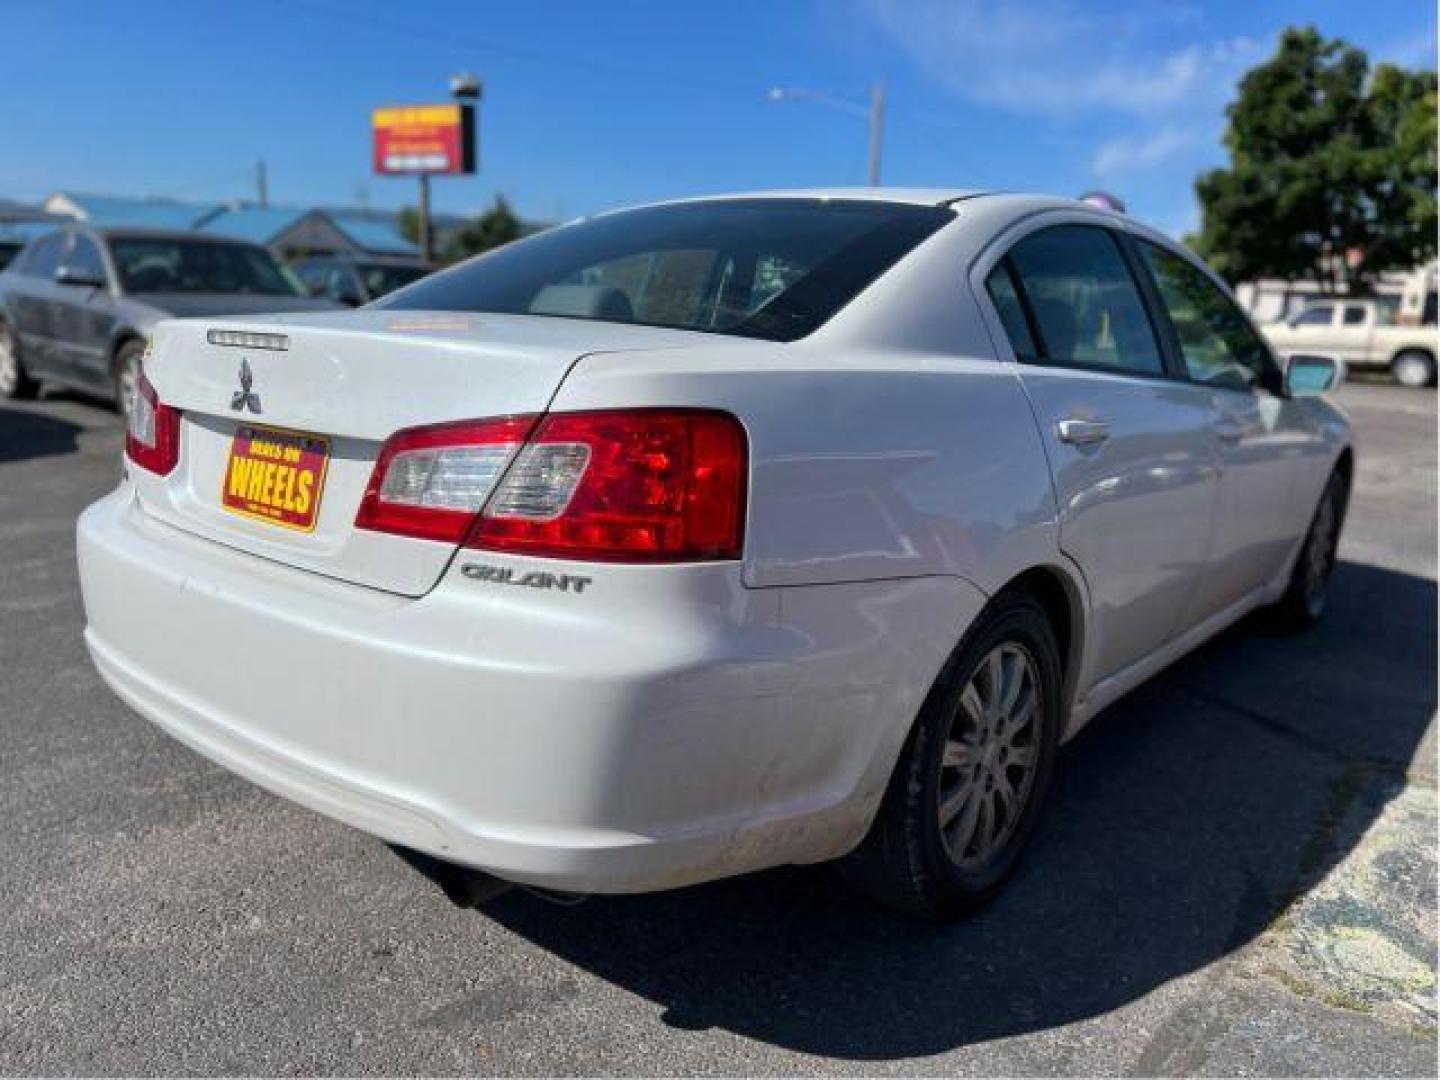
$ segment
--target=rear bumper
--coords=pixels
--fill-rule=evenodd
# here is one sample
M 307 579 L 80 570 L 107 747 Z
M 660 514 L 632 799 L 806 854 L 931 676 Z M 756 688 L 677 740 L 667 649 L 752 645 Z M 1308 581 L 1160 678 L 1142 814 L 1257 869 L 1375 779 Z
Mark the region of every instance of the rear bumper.
M 964 626 L 983 598 L 964 583 L 888 583 L 791 590 L 799 622 L 780 621 L 780 590 L 744 590 L 736 567 L 585 568 L 595 581 L 579 596 L 470 580 L 454 567 L 420 600 L 395 597 L 293 570 L 190 536 L 143 514 L 124 485 L 81 515 L 77 539 L 89 648 L 101 675 L 130 706 L 209 758 L 283 796 L 377 836 L 517 881 L 576 891 L 619 892 L 667 888 L 789 862 L 816 861 L 844 854 L 865 833 L 906 728 L 948 647 L 936 648 L 937 620 Z M 898 620 L 895 640 L 877 644 L 887 613 Z

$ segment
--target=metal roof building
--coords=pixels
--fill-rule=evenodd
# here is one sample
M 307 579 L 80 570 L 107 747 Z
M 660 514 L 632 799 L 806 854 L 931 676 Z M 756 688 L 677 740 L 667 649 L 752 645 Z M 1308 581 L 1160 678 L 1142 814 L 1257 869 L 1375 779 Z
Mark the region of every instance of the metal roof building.
M 260 206 L 242 202 L 197 204 L 170 199 L 55 192 L 46 199 L 43 210 L 99 227 L 144 227 L 189 230 L 246 240 L 270 247 L 289 257 L 310 253 L 341 253 L 387 255 L 418 255 L 418 247 L 400 232 L 398 212 L 355 208 L 315 208 Z
M 42 206 L 47 212 L 78 219 L 97 227 L 141 227 L 186 230 L 195 228 L 199 223 L 223 208 L 222 204 L 193 204 L 165 198 L 135 197 L 58 192 L 46 198 Z

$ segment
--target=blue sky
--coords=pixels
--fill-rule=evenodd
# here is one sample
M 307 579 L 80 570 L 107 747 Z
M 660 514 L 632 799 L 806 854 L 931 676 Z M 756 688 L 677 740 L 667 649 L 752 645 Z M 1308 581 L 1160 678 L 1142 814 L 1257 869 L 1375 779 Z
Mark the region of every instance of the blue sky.
M 468 67 L 485 78 L 478 177 L 436 180 L 436 205 L 461 212 L 481 208 L 501 190 L 529 217 L 566 217 L 625 203 L 696 192 L 864 182 L 867 140 L 863 119 L 811 102 L 766 100 L 771 86 L 805 87 L 859 100 L 874 77 L 889 81 L 884 181 L 892 184 L 983 186 L 1071 193 L 1099 185 L 1124 195 L 1136 215 L 1176 234 L 1197 224 L 1192 183 L 1197 170 L 1222 161 L 1223 109 L 1242 70 L 1269 55 L 1283 26 L 1307 22 L 1406 66 L 1435 66 L 1435 5 L 1429 0 L 1226 0 L 1209 3 L 1080 2 L 1076 0 L 782 0 L 547 2 L 276 0 L 221 2 L 3 0 L 7 88 L 0 109 L 0 195 L 36 199 L 56 189 L 216 199 L 250 196 L 254 159 L 266 159 L 274 203 L 397 206 L 414 199 L 414 181 L 370 176 L 368 118 L 373 105 L 444 99 L 447 74 Z

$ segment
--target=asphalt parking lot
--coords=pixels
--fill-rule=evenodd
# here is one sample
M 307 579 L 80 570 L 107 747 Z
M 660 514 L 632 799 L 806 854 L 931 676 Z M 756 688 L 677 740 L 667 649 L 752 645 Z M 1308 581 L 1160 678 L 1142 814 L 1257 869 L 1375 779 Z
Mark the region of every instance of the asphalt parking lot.
M 1436 1074 L 1436 401 L 1434 393 L 1358 384 L 1338 394 L 1359 429 L 1359 475 L 1327 623 L 1307 635 L 1282 638 L 1250 624 L 1231 631 L 1103 715 L 1065 751 L 1048 819 L 1013 887 L 978 917 L 944 929 L 907 924 L 849 897 L 823 868 L 791 869 L 659 896 L 594 900 L 570 908 L 515 891 L 479 911 L 458 909 L 382 844 L 281 801 L 207 763 L 140 720 L 103 687 L 85 655 L 72 545 L 75 514 L 115 482 L 121 438 L 115 415 L 75 397 L 0 409 L 0 1073 L 435 1073 Z

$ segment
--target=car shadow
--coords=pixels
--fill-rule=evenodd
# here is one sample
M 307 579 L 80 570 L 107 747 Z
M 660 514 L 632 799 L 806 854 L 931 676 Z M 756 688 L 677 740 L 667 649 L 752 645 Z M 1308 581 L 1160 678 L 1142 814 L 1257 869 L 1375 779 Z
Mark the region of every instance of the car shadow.
M 490 901 L 479 912 L 571 963 L 662 1006 L 665 1023 L 685 1029 L 718 1028 L 793 1050 L 860 1061 L 910 1057 L 1070 1023 L 1112 1011 L 1247 944 L 1346 855 L 1402 778 L 1435 710 L 1435 582 L 1354 562 L 1337 567 L 1328 619 L 1306 635 L 1278 636 L 1252 622 L 1233 629 L 1105 713 L 1065 749 L 1046 818 L 1018 875 L 992 905 L 966 921 L 940 928 L 908 922 L 854 897 L 823 867 L 787 869 L 663 894 L 595 899 L 566 910 L 519 890 Z
M 15 462 L 42 457 L 70 454 L 78 449 L 78 437 L 83 428 L 76 424 L 41 413 L 0 407 L 0 462 Z

